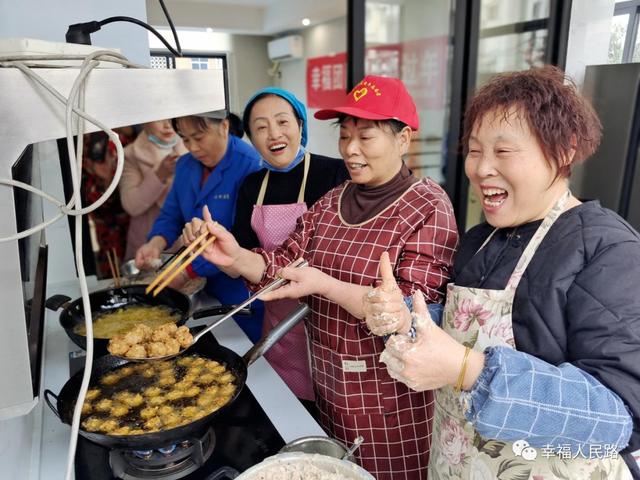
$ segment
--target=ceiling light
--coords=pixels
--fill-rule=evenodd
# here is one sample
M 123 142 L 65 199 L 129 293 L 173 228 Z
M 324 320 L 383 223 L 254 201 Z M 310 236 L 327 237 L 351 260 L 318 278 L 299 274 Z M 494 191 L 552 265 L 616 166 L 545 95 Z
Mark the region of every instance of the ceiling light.
M 210 27 L 207 27 L 206 30 L 207 33 L 212 33 L 213 31 L 214 30 Z
M 310 24 L 310 19 L 308 18 L 303 18 L 302 21 L 302 25 L 305 26 L 311 25 Z

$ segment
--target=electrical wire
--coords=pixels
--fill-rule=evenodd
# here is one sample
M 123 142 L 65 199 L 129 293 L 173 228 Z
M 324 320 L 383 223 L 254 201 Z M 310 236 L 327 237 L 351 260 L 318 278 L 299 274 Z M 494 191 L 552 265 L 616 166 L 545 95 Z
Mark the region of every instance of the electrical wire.
M 167 19 L 168 23 L 173 35 L 176 45 L 176 49 L 179 53 L 181 57 L 182 51 L 176 30 L 168 10 L 165 5 L 164 0 L 159 0 L 160 5 Z
M 0 241 L 16 240 L 41 230 L 64 215 L 75 215 L 75 255 L 86 329 L 86 347 L 85 368 L 73 415 L 66 469 L 65 480 L 71 480 L 72 476 L 83 404 L 89 385 L 94 352 L 93 343 L 93 325 L 89 295 L 83 261 L 82 246 L 83 241 L 81 216 L 99 207 L 108 198 L 118 185 L 124 165 L 124 152 L 118 135 L 105 125 L 84 112 L 86 79 L 90 72 L 103 61 L 113 61 L 131 66 L 125 56 L 106 51 L 97 51 L 85 57 L 67 99 L 42 78 L 26 66 L 21 60 L 33 60 L 33 57 L 17 57 L 10 61 L 0 57 L 0 66 L 17 68 L 39 84 L 65 105 L 65 123 L 67 135 L 67 146 L 74 194 L 66 205 L 48 194 L 30 185 L 11 179 L 0 179 L 0 184 L 21 188 L 54 203 L 60 208 L 61 212 L 55 219 L 44 222 L 37 226 L 14 235 L 0 239 Z M 103 195 L 95 202 L 88 207 L 82 208 L 80 189 L 80 182 L 82 167 L 82 145 L 85 128 L 85 121 L 92 123 L 105 131 L 116 147 L 117 163 L 113 180 Z M 37 59 L 57 60 L 68 59 L 65 55 L 43 56 Z M 73 122 L 76 118 L 76 129 L 77 143 L 75 153 L 73 141 Z
M 171 46 L 166 40 L 156 29 L 144 22 L 132 17 L 122 16 L 114 16 L 97 22 L 102 26 L 110 23 L 119 22 L 126 22 L 133 23 L 137 25 L 141 26 L 156 35 L 160 40 L 167 48 L 173 55 L 178 57 L 182 56 L 181 49 L 179 52 Z M 177 43 L 177 34 L 175 37 Z M 177 44 L 178 48 L 180 48 L 178 42 Z

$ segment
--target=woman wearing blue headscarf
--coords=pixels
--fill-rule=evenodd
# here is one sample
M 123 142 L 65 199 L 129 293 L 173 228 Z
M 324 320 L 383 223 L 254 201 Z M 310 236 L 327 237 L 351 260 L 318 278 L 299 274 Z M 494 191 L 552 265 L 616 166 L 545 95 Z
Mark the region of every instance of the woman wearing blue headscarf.
M 307 118 L 305 106 L 289 91 L 273 87 L 257 91 L 247 103 L 243 115 L 244 130 L 261 157 L 263 169 L 247 176 L 241 185 L 237 201 L 233 233 L 240 245 L 248 249 L 260 247 L 269 250 L 275 249 L 294 231 L 297 219 L 314 203 L 327 192 L 350 177 L 342 160 L 308 153 L 305 149 L 307 142 Z M 304 324 L 300 324 L 271 349 L 265 357 L 297 396 L 310 408 L 314 400 Z M 297 306 L 298 301 L 287 299 L 265 303 L 264 332 L 268 331 Z

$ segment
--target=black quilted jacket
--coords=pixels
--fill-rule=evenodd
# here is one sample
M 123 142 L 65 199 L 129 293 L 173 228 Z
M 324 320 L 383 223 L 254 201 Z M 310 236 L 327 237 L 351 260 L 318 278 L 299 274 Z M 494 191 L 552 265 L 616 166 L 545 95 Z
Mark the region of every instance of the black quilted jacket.
M 625 458 L 634 471 L 634 478 L 640 478 L 640 471 L 627 453 L 640 449 L 640 235 L 616 214 L 600 206 L 599 202 L 593 201 L 578 206 L 562 214 L 545 237 L 519 284 L 514 301 L 513 326 L 517 349 L 538 357 L 554 365 L 569 362 L 591 374 L 620 396 L 633 416 L 634 426 L 629 447 L 625 451 Z M 475 253 L 494 228 L 485 223 L 471 229 L 463 238 L 455 260 L 453 280 L 457 285 L 490 289 L 504 289 L 519 258 L 541 222 L 537 221 L 515 228 L 499 230 L 484 249 Z

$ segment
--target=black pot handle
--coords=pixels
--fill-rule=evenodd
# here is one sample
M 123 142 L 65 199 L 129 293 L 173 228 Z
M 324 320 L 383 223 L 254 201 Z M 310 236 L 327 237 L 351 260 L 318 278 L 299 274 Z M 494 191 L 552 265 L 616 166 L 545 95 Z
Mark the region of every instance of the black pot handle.
M 230 312 L 238 306 L 236 305 L 220 305 L 212 307 L 197 310 L 190 316 L 194 319 L 196 319 L 214 316 L 224 315 Z M 235 314 L 238 315 L 251 315 L 252 313 L 250 307 L 245 307 Z
M 47 389 L 45 389 L 43 393 L 44 393 L 44 399 L 46 403 L 52 411 L 58 418 L 62 420 L 61 416 L 57 409 L 53 404 L 54 403 L 50 400 L 49 396 L 53 397 L 55 400 L 57 404 L 58 400 L 58 396 L 54 394 L 51 390 Z
M 59 294 L 54 295 L 46 300 L 45 304 L 48 309 L 55 311 L 62 307 L 67 307 L 71 298 L 65 295 Z

